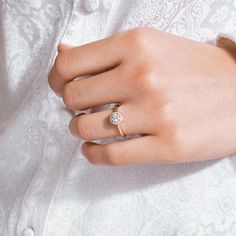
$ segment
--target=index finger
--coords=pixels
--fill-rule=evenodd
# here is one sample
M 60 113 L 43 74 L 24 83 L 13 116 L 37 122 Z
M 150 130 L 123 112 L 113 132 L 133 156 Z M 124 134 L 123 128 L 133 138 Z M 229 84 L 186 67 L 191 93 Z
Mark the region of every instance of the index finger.
M 48 79 L 50 87 L 60 96 L 62 95 L 64 85 L 68 82 L 79 76 L 95 74 L 100 73 L 115 67 L 121 63 L 121 56 L 122 54 L 120 48 L 118 48 L 117 41 L 115 36 L 111 36 L 111 37 L 77 47 L 68 49 L 63 51 L 58 54 L 56 58 L 53 66 L 49 74 Z

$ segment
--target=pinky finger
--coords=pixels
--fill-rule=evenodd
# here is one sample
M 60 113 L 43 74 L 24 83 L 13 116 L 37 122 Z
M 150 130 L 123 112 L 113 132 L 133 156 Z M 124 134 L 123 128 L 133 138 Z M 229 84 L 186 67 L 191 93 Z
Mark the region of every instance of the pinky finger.
M 173 157 L 168 144 L 164 143 L 160 141 L 159 137 L 152 135 L 147 135 L 141 137 L 122 141 L 109 144 L 99 144 L 91 142 L 85 142 L 82 146 L 82 152 L 89 162 L 93 164 L 100 165 L 109 165 L 116 166 L 132 164 L 149 163 L 155 163 L 172 162 Z

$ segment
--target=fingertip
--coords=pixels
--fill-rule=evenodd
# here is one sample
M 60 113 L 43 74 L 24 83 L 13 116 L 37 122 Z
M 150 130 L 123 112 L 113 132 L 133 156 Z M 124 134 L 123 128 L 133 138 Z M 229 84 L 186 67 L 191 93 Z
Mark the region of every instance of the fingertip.
M 83 155 L 85 156 L 85 144 L 84 142 L 81 146 L 80 150 Z
M 75 118 L 74 118 L 70 121 L 69 126 L 69 128 L 70 132 L 73 136 L 78 137 L 77 134 L 77 123 Z
M 69 45 L 64 43 L 59 43 L 57 47 L 58 53 L 60 53 L 66 50 L 71 48 L 72 46 Z
M 69 124 L 69 129 L 72 135 L 78 138 L 79 137 L 78 134 L 78 120 L 76 118 L 80 116 L 87 114 L 85 113 L 81 113 L 79 114 L 72 119 L 71 120 Z

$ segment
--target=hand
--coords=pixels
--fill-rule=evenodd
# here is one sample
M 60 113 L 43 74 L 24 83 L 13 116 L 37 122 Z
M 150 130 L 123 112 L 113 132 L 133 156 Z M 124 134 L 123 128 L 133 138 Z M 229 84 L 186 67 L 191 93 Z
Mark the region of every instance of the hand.
M 110 110 L 81 115 L 72 119 L 69 126 L 72 134 L 87 141 L 82 145 L 82 152 L 90 162 L 96 164 L 119 165 L 141 163 L 151 163 L 166 162 L 171 163 L 204 160 L 222 157 L 236 152 L 236 67 L 234 59 L 224 49 L 179 37 L 150 28 L 142 28 L 120 33 L 105 39 L 70 49 L 62 50 L 57 57 L 49 75 L 49 83 L 51 87 L 58 95 L 63 97 L 65 105 L 72 110 L 80 110 L 111 103 L 121 103 L 119 110 L 124 116 L 121 126 L 125 134 L 141 134 L 141 137 L 108 144 L 97 144 L 91 141 L 119 135 L 118 128 L 109 122 Z M 74 81 L 75 77 L 85 75 L 89 77 Z

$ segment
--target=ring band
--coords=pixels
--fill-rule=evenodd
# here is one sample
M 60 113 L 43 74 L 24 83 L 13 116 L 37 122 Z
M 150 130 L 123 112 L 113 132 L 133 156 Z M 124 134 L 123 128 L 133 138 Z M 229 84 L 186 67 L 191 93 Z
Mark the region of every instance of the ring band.
M 118 107 L 121 105 L 117 104 L 116 104 L 114 108 L 112 109 L 113 111 L 110 116 L 110 123 L 117 126 L 119 132 L 121 136 L 124 136 L 122 137 L 126 136 L 121 128 L 119 124 L 120 124 L 123 119 L 123 115 L 118 111 Z

